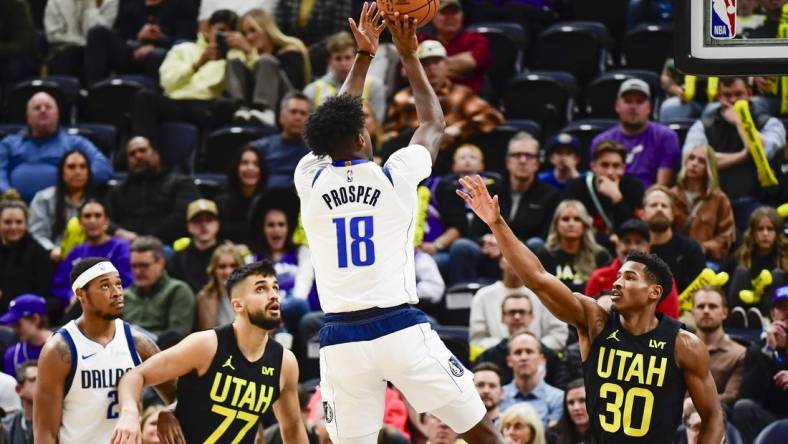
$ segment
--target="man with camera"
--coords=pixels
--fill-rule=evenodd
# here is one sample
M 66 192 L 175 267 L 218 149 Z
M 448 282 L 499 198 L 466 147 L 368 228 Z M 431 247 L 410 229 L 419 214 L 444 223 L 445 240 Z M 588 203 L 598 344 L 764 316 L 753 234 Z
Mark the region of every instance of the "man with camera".
M 150 139 L 155 145 L 158 141 L 158 125 L 165 121 L 176 121 L 193 123 L 202 129 L 216 127 L 231 121 L 240 104 L 231 99 L 223 98 L 226 60 L 234 57 L 245 61 L 248 55 L 237 49 L 230 49 L 224 34 L 236 28 L 238 16 L 230 10 L 219 10 L 210 15 L 208 33 L 200 33 L 196 42 L 186 42 L 175 45 L 168 53 L 160 68 L 160 85 L 165 95 L 142 88 L 135 97 L 133 120 L 133 129 L 136 135 L 143 135 Z

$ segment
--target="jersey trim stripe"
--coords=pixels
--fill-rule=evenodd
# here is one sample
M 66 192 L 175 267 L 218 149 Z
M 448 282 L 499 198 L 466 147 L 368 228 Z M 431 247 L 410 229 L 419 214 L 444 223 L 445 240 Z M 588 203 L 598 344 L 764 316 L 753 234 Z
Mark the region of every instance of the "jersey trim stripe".
M 312 187 L 314 187 L 314 185 L 318 178 L 325 169 L 325 167 L 318 169 L 314 176 L 312 182 Z
M 368 159 L 353 159 L 349 161 L 343 160 L 339 160 L 332 162 L 332 165 L 336 167 L 342 167 L 346 166 L 348 162 L 352 165 L 356 165 L 366 163 L 371 161 Z
M 69 348 L 71 359 L 69 372 L 65 381 L 64 392 L 64 398 L 69 392 L 72 385 L 78 363 L 77 362 L 78 356 L 76 351 L 76 347 L 73 339 L 68 331 L 64 327 L 58 331 L 63 337 L 67 344 Z
M 320 347 L 356 342 L 373 340 L 400 330 L 416 325 L 429 322 L 425 314 L 419 310 L 413 308 L 408 304 L 403 304 L 398 306 L 386 308 L 373 308 L 354 312 L 327 314 L 325 318 L 326 324 L 320 331 Z
M 393 177 L 392 179 L 391 173 L 387 166 L 381 167 L 384 174 L 388 179 L 392 185 L 393 187 Z
M 135 366 L 139 366 L 141 362 L 140 357 L 136 349 L 136 346 L 133 339 L 130 326 L 128 323 L 124 322 L 124 330 L 128 347 L 131 355 L 132 360 Z

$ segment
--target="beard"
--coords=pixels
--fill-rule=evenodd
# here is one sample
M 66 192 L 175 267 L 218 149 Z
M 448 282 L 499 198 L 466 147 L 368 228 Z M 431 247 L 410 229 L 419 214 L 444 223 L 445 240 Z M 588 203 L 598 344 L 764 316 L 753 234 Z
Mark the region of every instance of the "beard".
M 262 329 L 267 330 L 272 330 L 280 326 L 281 322 L 281 316 L 268 316 L 264 311 L 256 312 L 251 312 L 251 310 L 248 314 L 250 323 Z
M 110 321 L 120 318 L 122 318 L 123 314 L 123 313 L 122 309 L 120 312 L 115 313 L 111 313 L 103 312 L 99 313 L 99 317 L 100 317 L 105 320 Z
M 707 320 L 702 321 L 704 322 L 697 322 L 696 324 L 697 328 L 705 333 L 710 333 L 715 331 L 720 328 L 721 323 L 714 322 Z
M 668 217 L 661 213 L 656 213 L 646 220 L 648 226 L 650 230 L 655 232 L 660 233 L 667 231 L 670 227 L 671 221 Z

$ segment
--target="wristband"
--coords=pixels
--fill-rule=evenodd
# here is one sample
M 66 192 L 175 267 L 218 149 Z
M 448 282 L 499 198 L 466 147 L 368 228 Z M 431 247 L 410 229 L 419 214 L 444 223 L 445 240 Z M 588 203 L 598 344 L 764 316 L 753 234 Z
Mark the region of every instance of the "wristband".
M 375 55 L 375 54 L 368 51 L 360 50 L 359 49 L 356 53 L 357 55 L 361 55 L 369 57 L 370 59 L 374 59 Z

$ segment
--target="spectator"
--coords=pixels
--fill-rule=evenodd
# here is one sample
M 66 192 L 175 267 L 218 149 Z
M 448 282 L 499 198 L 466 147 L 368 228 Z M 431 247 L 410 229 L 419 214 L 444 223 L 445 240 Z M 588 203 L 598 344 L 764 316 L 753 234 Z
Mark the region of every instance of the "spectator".
M 246 105 L 236 112 L 236 116 L 246 120 L 253 118 L 269 125 L 274 125 L 276 108 L 285 94 L 294 89 L 301 90 L 311 76 L 311 68 L 308 50 L 299 39 L 283 34 L 269 13 L 259 9 L 255 9 L 246 13 L 240 20 L 240 32 L 231 32 L 224 34 L 228 45 L 239 49 L 251 55 L 246 62 L 236 59 L 228 60 L 225 86 L 227 95 L 243 102 Z
M 146 408 L 143 413 L 140 419 L 141 435 L 142 444 L 160 444 L 157 431 L 158 419 L 160 413 L 168 409 L 162 405 L 154 405 Z
M 355 40 L 349 32 L 343 31 L 329 37 L 326 42 L 328 71 L 325 75 L 309 84 L 304 89 L 304 93 L 312 104 L 312 108 L 316 108 L 324 102 L 327 98 L 335 96 L 348 76 L 355 57 Z M 369 102 L 375 111 L 375 115 L 378 121 L 382 122 L 386 115 L 386 104 L 385 89 L 381 80 L 373 76 L 367 75 L 362 94 L 364 101 Z
M 680 156 L 678 137 L 674 131 L 666 126 L 649 120 L 652 106 L 650 100 L 651 96 L 649 85 L 641 79 L 628 79 L 621 84 L 615 104 L 615 110 L 619 117 L 619 124 L 596 136 L 592 143 L 592 147 L 603 141 L 612 140 L 622 144 L 626 149 L 626 174 L 640 180 L 645 189 L 655 183 L 665 186 L 672 186 L 674 169 L 679 162 Z
M 49 297 L 49 287 L 52 281 L 53 267 L 46 251 L 33 238 L 27 231 L 28 210 L 24 203 L 17 201 L 5 201 L 0 204 L 0 292 L 0 313 L 4 313 L 8 310 L 10 301 L 18 296 L 27 293 L 31 293 L 44 296 L 47 300 L 48 312 L 57 318 L 62 311 L 63 307 L 56 298 Z
M 111 23 L 99 24 L 87 30 L 84 71 L 87 84 L 92 85 L 110 76 L 111 73 L 122 74 L 133 72 L 143 73 L 158 80 L 158 70 L 168 51 L 177 40 L 193 40 L 197 35 L 196 10 L 195 3 L 188 0 L 132 0 L 120 2 L 114 27 Z
M 539 150 L 539 142 L 526 132 L 518 132 L 509 142 L 507 150 L 506 167 L 508 176 L 501 186 L 502 190 L 499 195 L 501 212 L 517 237 L 533 247 L 541 246 L 549 228 L 549 222 L 560 200 L 560 195 L 556 189 L 538 180 L 536 176 L 539 166 L 538 156 Z M 479 239 L 481 246 L 470 242 L 457 242 L 459 246 L 470 248 L 466 264 L 470 264 L 469 270 L 465 272 L 468 280 L 475 280 L 479 267 L 475 261 L 486 262 L 496 262 L 500 256 L 500 252 L 488 227 L 478 217 L 474 216 L 469 234 L 470 239 Z
M 115 235 L 132 241 L 139 235 L 154 235 L 169 244 L 184 234 L 183 222 L 188 204 L 198 197 L 198 191 L 192 179 L 163 168 L 158 150 L 147 138 L 138 136 L 130 139 L 126 146 L 126 156 L 129 173 L 127 179 L 109 192 L 107 198 L 107 207 L 110 218 L 118 227 Z
M 463 143 L 473 134 L 490 132 L 504 121 L 501 113 L 466 86 L 453 83 L 448 77 L 447 51 L 439 41 L 428 40 L 420 43 L 417 54 L 426 72 L 429 81 L 439 99 L 445 117 L 446 127 L 441 143 L 442 154 L 438 154 L 443 166 L 437 166 L 433 169 L 440 173 L 446 171 L 451 148 Z M 396 93 L 390 106 L 384 125 L 384 130 L 389 137 L 395 136 L 404 130 L 416 128 L 418 123 L 412 89 L 408 87 Z
M 671 189 L 676 199 L 677 209 L 674 225 L 679 233 L 684 234 L 700 243 L 707 259 L 718 263 L 727 256 L 729 250 L 735 239 L 735 230 L 732 207 L 725 193 L 720 190 L 719 185 L 715 153 L 710 145 L 699 145 L 694 147 L 684 155 L 683 165 L 678 177 L 677 185 Z
M 782 6 L 787 3 L 786 0 L 756 0 L 765 14 L 765 21 L 760 26 L 747 30 L 744 34 L 745 38 L 765 38 L 772 39 L 778 37 L 778 28 L 781 22 Z
M 547 440 L 558 444 L 581 444 L 585 443 L 590 444 L 594 442 L 591 432 L 590 421 L 586 406 L 586 393 L 583 379 L 576 379 L 568 384 L 564 393 L 564 411 L 556 427 L 548 431 L 548 435 L 552 435 L 556 438 L 553 440 Z
M 236 152 L 229 164 L 225 186 L 225 190 L 218 195 L 215 200 L 219 211 L 220 237 L 241 244 L 250 244 L 250 213 L 253 201 L 264 195 L 267 189 L 268 174 L 269 166 L 264 156 L 254 147 L 247 145 Z
M 732 340 L 723 329 L 723 321 L 728 317 L 728 310 L 723 289 L 715 287 L 703 287 L 694 293 L 692 314 L 699 338 L 707 347 L 710 358 L 710 370 L 716 386 L 720 401 L 731 406 L 739 397 L 744 365 L 745 347 Z
M 112 177 L 112 168 L 108 159 L 88 140 L 82 136 L 69 134 L 59 126 L 59 112 L 57 102 L 46 92 L 40 92 L 33 95 L 27 103 L 27 129 L 16 134 L 10 135 L 0 140 L 0 192 L 4 192 L 11 188 L 16 188 L 24 199 L 29 202 L 37 191 L 56 184 L 58 171 L 57 167 L 64 154 L 74 149 L 81 151 L 88 159 L 93 180 L 101 185 Z
M 4 444 L 25 444 L 34 442 L 33 429 L 33 402 L 36 385 L 38 370 L 36 362 L 26 362 L 19 367 L 19 371 L 16 377 L 17 381 L 16 391 L 21 401 L 22 410 L 3 418 Z
M 437 417 L 428 412 L 422 415 L 422 422 L 426 430 L 426 434 L 427 442 L 431 444 L 454 444 L 458 441 L 459 437 L 458 433 L 452 429 L 445 423 Z
M 91 198 L 81 205 L 78 213 L 79 223 L 85 234 L 85 242 L 73 248 L 66 257 L 58 266 L 56 273 L 52 282 L 52 295 L 60 300 L 64 307 L 69 307 L 77 301 L 72 289 L 70 275 L 74 265 L 82 259 L 89 257 L 102 257 L 111 262 L 119 272 L 123 286 L 127 288 L 132 282 L 133 278 L 130 259 L 130 244 L 126 239 L 110 236 L 108 232 L 110 223 L 105 206 L 97 200 Z
M 158 336 L 169 331 L 183 338 L 191 332 L 194 323 L 195 297 L 186 283 L 169 277 L 166 272 L 163 246 L 159 240 L 150 236 L 141 236 L 132 243 L 131 264 L 134 277 L 133 284 L 124 290 L 124 300 L 125 304 L 124 319 Z
M 692 402 L 685 402 L 682 417 L 682 423 L 685 427 L 686 441 L 687 444 L 697 444 L 701 427 L 701 418 Z
M 567 183 L 564 195 L 566 199 L 575 199 L 581 201 L 594 220 L 593 226 L 598 234 L 603 235 L 614 233 L 619 226 L 625 221 L 636 216 L 637 210 L 642 207 L 643 189 L 642 183 L 637 179 L 625 174 L 626 156 L 626 150 L 622 145 L 614 141 L 604 141 L 597 143 L 592 154 L 591 171 L 585 177 L 571 180 Z
M 209 26 L 209 19 L 213 13 L 219 10 L 224 9 L 230 10 L 239 16 L 244 15 L 253 10 L 262 10 L 269 14 L 273 14 L 275 7 L 279 0 L 229 0 L 225 1 L 213 0 L 204 0 L 199 3 L 199 14 L 198 16 L 200 32 L 207 33 Z
M 244 265 L 245 261 L 241 255 L 241 248 L 231 244 L 224 244 L 219 246 L 214 250 L 207 267 L 208 282 L 201 288 L 196 298 L 196 330 L 200 331 L 231 323 L 235 317 L 226 288 L 226 282 L 231 273 L 236 269 Z
M 310 101 L 303 93 L 293 91 L 284 97 L 280 106 L 279 121 L 281 129 L 280 133 L 262 138 L 250 143 L 254 148 L 258 149 L 266 160 L 270 168 L 267 183 L 267 188 L 293 188 L 293 175 L 296 166 L 303 156 L 310 151 L 303 138 L 306 121 L 310 113 Z
M 473 369 L 474 380 L 475 386 L 483 402 L 487 412 L 484 418 L 494 424 L 497 423 L 500 413 L 500 403 L 503 398 L 502 382 L 501 378 L 500 367 L 492 363 L 487 362 L 476 365 Z
M 733 421 L 746 442 L 752 442 L 762 429 L 775 420 L 788 418 L 788 363 L 785 358 L 788 354 L 788 342 L 786 338 L 788 331 L 788 287 L 781 287 L 774 294 L 771 301 L 771 313 L 772 324 L 766 329 L 766 340 L 758 345 L 763 348 L 752 353 L 748 352 L 746 359 L 747 363 L 739 400 L 734 404 Z
M 757 177 L 756 168 L 743 137 L 742 124 L 733 105 L 738 100 L 751 100 L 752 91 L 745 77 L 722 77 L 719 83 L 718 103 L 714 104 L 704 116 L 693 124 L 686 137 L 683 148 L 685 153 L 698 144 L 708 144 L 715 148 L 721 189 L 729 198 L 733 208 L 736 226 L 740 230 L 744 231 L 750 214 L 760 205 L 759 198 L 761 187 Z M 786 131 L 781 122 L 755 107 L 750 105 L 750 111 L 757 130 L 756 134 L 761 140 L 767 158 L 771 160 L 786 141 Z
M 233 58 L 248 60 L 249 54 L 234 48 L 224 50 L 221 34 L 236 28 L 238 16 L 230 10 L 220 10 L 213 13 L 209 21 L 210 25 L 208 32 L 199 34 L 196 42 L 187 41 L 175 45 L 168 52 L 159 69 L 160 85 L 164 94 L 145 88 L 140 89 L 135 96 L 132 120 L 134 132 L 146 136 L 158 144 L 158 126 L 161 122 L 170 121 L 190 122 L 203 129 L 208 129 L 230 122 L 240 105 L 235 100 L 221 97 L 224 90 L 226 61 Z
M 728 306 L 732 307 L 731 320 L 731 326 L 742 326 L 742 318 L 747 319 L 743 326 L 749 326 L 749 321 L 754 320 L 753 328 L 760 328 L 760 316 L 768 313 L 769 303 L 769 297 L 775 289 L 785 284 L 785 273 L 788 268 L 788 248 L 786 239 L 783 234 L 783 223 L 776 211 L 770 207 L 760 207 L 752 213 L 748 226 L 742 237 L 742 242 L 736 252 L 733 264 L 729 264 L 725 267 L 731 276 L 731 280 L 728 289 Z M 768 270 L 772 276 L 772 283 L 765 288 L 756 296 L 758 300 L 746 301 L 740 297 L 741 290 L 753 290 L 753 281 L 761 274 L 763 270 Z M 748 311 L 752 308 L 756 309 L 751 315 L 742 316 L 741 311 Z
M 502 307 L 504 299 L 513 294 L 521 294 L 528 298 L 532 307 L 532 319 L 535 321 L 530 323 L 529 330 L 537 336 L 541 342 L 556 352 L 561 352 L 566 344 L 568 333 L 567 325 L 553 316 L 541 303 L 534 293 L 525 286 L 523 282 L 505 259 L 501 257 L 500 264 L 503 279 L 491 285 L 479 289 L 474 296 L 470 312 L 470 339 L 471 345 L 486 349 L 494 346 L 510 335 L 509 327 L 504 319 L 505 315 Z M 514 325 L 518 328 L 523 325 Z
M 352 16 L 352 0 L 319 1 L 299 0 L 278 0 L 274 16 L 277 23 L 285 34 L 297 37 L 304 42 L 306 46 L 311 46 L 340 31 L 346 30 L 348 25 L 347 18 Z
M 49 0 L 46 5 L 44 20 L 45 35 L 50 48 L 49 74 L 68 75 L 82 78 L 83 74 L 82 69 L 85 63 L 85 48 L 88 31 L 96 26 L 112 27 L 117 17 L 120 0 L 90 1 L 66 0 Z
M 573 291 L 580 292 L 585 288 L 588 279 L 594 270 L 609 263 L 611 259 L 610 254 L 596 242 L 593 230 L 593 221 L 584 206 L 579 200 L 562 200 L 555 210 L 546 243 L 544 248 L 537 251 L 537 255 L 546 270 L 555 270 L 554 274 Z
M 47 305 L 45 299 L 33 294 L 24 294 L 14 299 L 9 305 L 9 310 L 0 319 L 0 323 L 4 325 L 10 325 L 19 341 L 5 350 L 3 361 L 3 372 L 13 377 L 17 377 L 17 369 L 26 362 L 37 361 L 46 340 L 54 334 L 49 329 L 49 320 L 47 314 Z
M 436 262 L 430 255 L 420 250 L 414 250 L 414 266 L 418 277 L 416 285 L 416 294 L 420 301 L 428 301 L 434 305 L 439 304 L 442 300 L 446 289 L 446 285 Z
M 705 259 L 702 248 L 699 243 L 673 231 L 672 227 L 674 220 L 675 198 L 668 188 L 655 184 L 646 191 L 643 202 L 644 206 L 643 220 L 647 223 L 650 231 L 651 245 L 650 250 L 664 261 L 669 266 L 678 287 L 677 291 L 681 292 L 690 284 L 705 267 Z
M 580 143 L 578 139 L 570 134 L 566 133 L 560 133 L 552 137 L 547 147 L 547 157 L 553 169 L 541 172 L 538 176 L 539 180 L 552 186 L 561 191 L 563 191 L 570 180 L 585 176 L 585 172 L 580 173 L 577 167 L 581 160 Z
M 523 330 L 513 335 L 509 340 L 509 355 L 506 360 L 514 373 L 514 379 L 511 383 L 504 386 L 504 398 L 501 403 L 501 408 L 504 412 L 513 405 L 519 403 L 527 403 L 538 413 L 544 426 L 551 426 L 559 420 L 563 411 L 563 391 L 544 382 L 541 368 L 545 360 L 539 340 L 533 333 Z M 506 413 L 503 414 L 500 424 L 504 426 Z
M 665 62 L 660 77 L 660 81 L 665 97 L 660 106 L 659 113 L 659 120 L 666 123 L 679 119 L 696 119 L 701 113 L 707 101 L 713 101 L 714 97 L 707 98 L 710 93 L 706 77 L 696 76 L 693 97 L 685 99 L 686 76 L 676 68 L 674 58 L 670 57 Z
M 540 414 L 531 404 L 524 402 L 515 404 L 505 410 L 501 416 L 498 423 L 498 428 L 504 438 L 505 443 L 510 444 L 545 444 L 544 428 L 543 424 L 544 418 L 540 419 Z
M 596 269 L 589 278 L 583 294 L 597 299 L 611 292 L 619 270 L 628 255 L 635 251 L 650 253 L 650 241 L 651 237 L 648 225 L 639 219 L 630 219 L 622 224 L 618 229 L 615 245 L 616 257 L 609 265 Z M 677 287 L 674 279 L 673 287 L 665 298 L 663 298 L 657 306 L 656 312 L 667 315 L 675 319 L 679 319 L 679 308 Z
M 493 65 L 493 57 L 486 36 L 480 33 L 469 31 L 463 27 L 464 14 L 462 4 L 459 0 L 441 0 L 432 22 L 435 34 L 423 33 L 418 36 L 420 42 L 427 40 L 437 40 L 446 48 L 447 56 L 446 61 L 449 79 L 455 83 L 467 86 L 478 94 L 482 86 L 485 72 Z
M 31 203 L 30 210 L 30 233 L 41 245 L 50 252 L 50 258 L 56 261 L 61 260 L 67 252 L 63 252 L 60 244 L 69 220 L 78 216 L 78 208 L 89 198 L 97 194 L 94 188 L 88 158 L 80 150 L 71 150 L 63 155 L 58 166 L 57 182 L 55 186 L 46 188 L 36 193 Z
M 0 44 L 0 84 L 12 84 L 35 75 L 38 69 L 37 56 L 35 46 L 35 31 L 30 9 L 28 2 L 24 0 L 11 0 L 0 3 Z
M 290 333 L 294 335 L 297 330 L 298 323 L 303 315 L 310 311 L 310 306 L 318 307 L 317 296 L 315 288 L 314 270 L 311 264 L 311 256 L 308 247 L 295 245 L 292 240 L 292 233 L 295 226 L 295 218 L 292 214 L 288 215 L 285 209 L 276 207 L 272 204 L 264 204 L 260 219 L 257 247 L 255 254 L 255 261 L 267 259 L 273 263 L 276 271 L 280 294 L 280 300 L 282 320 Z
M 212 201 L 205 199 L 197 199 L 189 204 L 186 214 L 187 230 L 191 235 L 188 246 L 181 250 L 175 252 L 169 260 L 167 270 L 171 277 L 186 282 L 196 294 L 208 281 L 209 277 L 206 273 L 207 266 L 218 244 L 217 236 L 220 229 L 217 205 Z
M 509 352 L 508 338 L 516 336 L 517 332 L 521 330 L 530 330 L 530 326 L 533 322 L 534 305 L 526 294 L 513 293 L 506 296 L 501 305 L 501 316 L 508 330 L 508 335 L 497 344 L 489 348 L 476 358 L 477 363 L 490 362 L 496 364 L 500 369 L 502 384 L 509 384 L 513 378 L 512 368 L 507 364 Z M 545 359 L 544 379 L 548 385 L 561 388 L 565 385 L 566 380 L 561 361 L 557 353 L 540 341 L 540 347 Z

